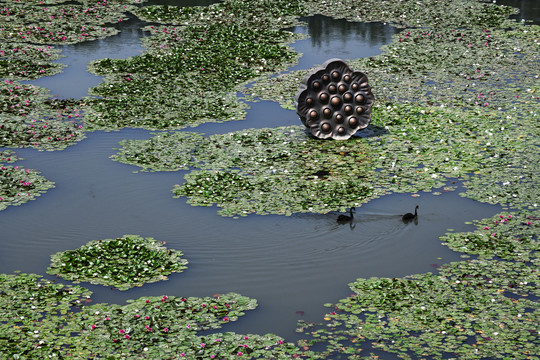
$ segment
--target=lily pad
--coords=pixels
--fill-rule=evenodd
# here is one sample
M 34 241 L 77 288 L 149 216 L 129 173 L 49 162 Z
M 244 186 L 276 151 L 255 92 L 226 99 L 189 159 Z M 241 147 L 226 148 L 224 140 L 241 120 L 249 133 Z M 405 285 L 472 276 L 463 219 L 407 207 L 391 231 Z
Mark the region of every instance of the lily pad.
M 152 238 L 145 238 L 135 235 L 124 235 L 123 237 L 114 239 L 94 240 L 75 250 L 69 250 L 57 253 L 51 256 L 52 261 L 47 273 L 77 282 L 86 281 L 90 283 L 116 287 L 120 290 L 127 290 L 132 287 L 167 279 L 168 275 L 175 272 L 182 272 L 186 267 L 188 261 L 180 257 L 184 255 L 180 251 L 168 249 Z
M 67 286 L 44 279 L 34 274 L 20 274 L 12 275 L 0 274 L 0 330 L 2 334 L 0 341 L 0 350 L 3 355 L 22 359 L 55 357 L 62 358 L 152 359 L 161 358 L 200 358 L 237 359 L 240 355 L 245 358 L 288 359 L 298 352 L 298 348 L 275 335 L 238 334 L 230 332 L 219 333 L 214 331 L 236 320 L 246 311 L 257 308 L 256 300 L 234 293 L 216 294 L 211 297 L 178 297 L 170 296 L 148 297 L 131 300 L 126 305 L 106 304 L 91 304 L 91 292 L 79 286 Z M 201 333 L 205 330 L 215 330 L 211 333 Z
M 298 56 L 284 44 L 292 41 L 293 35 L 285 31 L 255 29 L 231 24 L 212 23 L 207 25 L 187 26 L 151 26 L 147 28 L 153 35 L 145 40 L 146 52 L 142 55 L 124 59 L 103 59 L 91 63 L 90 70 L 99 75 L 105 75 L 105 82 L 92 89 L 90 93 L 101 98 L 89 100 L 85 120 L 92 129 L 114 129 L 126 127 L 140 127 L 152 129 L 174 129 L 198 125 L 204 122 L 210 122 L 242 119 L 245 114 L 245 104 L 240 102 L 236 95 L 235 87 L 262 74 L 275 72 L 283 68 Z
M 538 240 L 538 236 L 540 225 L 540 214 L 538 210 L 535 211 L 528 211 L 505 213 L 497 214 L 491 218 L 474 222 L 477 228 L 475 232 L 459 233 L 450 233 L 441 238 L 445 244 L 455 251 L 471 254 L 480 255 L 480 258 L 485 258 L 489 259 L 494 258 L 517 261 L 527 262 L 537 258 L 535 254 L 540 248 Z
M 2 165 L 3 160 L 0 160 L 0 211 L 5 209 L 9 206 L 21 205 L 29 201 L 34 199 L 54 186 L 54 183 L 48 180 L 42 176 L 35 170 L 26 169 L 20 166 Z M 13 162 L 14 160 L 9 154 L 6 159 L 7 162 Z M 3 157 L 10 152 L 1 152 Z
M 405 358 L 428 356 L 435 359 L 449 358 L 468 358 L 472 359 L 513 357 L 526 359 L 538 346 L 538 334 L 535 324 L 538 320 L 538 303 L 527 297 L 530 292 L 538 292 L 534 284 L 538 277 L 534 269 L 522 263 L 514 263 L 495 261 L 475 260 L 466 262 L 457 262 L 443 266 L 439 275 L 427 274 L 414 275 L 403 278 L 381 278 L 359 279 L 350 285 L 354 294 L 335 305 L 333 311 L 325 316 L 326 323 L 314 328 L 305 322 L 300 324 L 299 331 L 310 331 L 312 340 L 299 343 L 308 348 L 322 342 L 327 344 L 324 351 L 307 351 L 307 357 L 324 359 L 334 354 L 349 353 L 358 356 L 364 354 L 363 347 L 370 343 L 373 348 L 393 353 Z M 512 341 L 513 347 L 504 346 Z

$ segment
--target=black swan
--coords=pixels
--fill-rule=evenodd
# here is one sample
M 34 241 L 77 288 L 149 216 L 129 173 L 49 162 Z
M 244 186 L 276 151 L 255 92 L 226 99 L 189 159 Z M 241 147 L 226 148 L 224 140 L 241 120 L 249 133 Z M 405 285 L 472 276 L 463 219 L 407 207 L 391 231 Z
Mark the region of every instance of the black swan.
M 347 222 L 353 220 L 354 215 L 353 214 L 355 211 L 356 210 L 355 207 L 351 207 L 349 212 L 351 216 L 342 214 L 338 216 L 337 221 L 340 222 Z
M 402 216 L 402 220 L 405 221 L 409 221 L 414 219 L 418 217 L 417 211 L 419 207 L 418 204 L 415 208 L 415 210 L 414 214 L 411 213 L 407 213 Z

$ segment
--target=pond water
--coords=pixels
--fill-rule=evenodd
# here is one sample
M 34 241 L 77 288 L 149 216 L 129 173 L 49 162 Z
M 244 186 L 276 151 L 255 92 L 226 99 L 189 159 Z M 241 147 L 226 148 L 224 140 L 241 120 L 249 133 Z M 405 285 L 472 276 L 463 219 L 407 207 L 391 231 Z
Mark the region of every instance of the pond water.
M 299 337 L 294 331 L 297 320 L 320 321 L 327 309 L 322 305 L 349 296 L 348 282 L 373 276 L 398 277 L 416 273 L 435 272 L 437 265 L 460 259 L 458 254 L 441 245 L 438 238 L 448 230 L 465 231 L 473 229 L 464 222 L 491 216 L 501 208 L 459 197 L 460 189 L 437 196 L 426 192 L 415 198 L 409 194 L 393 194 L 376 199 L 358 209 L 353 226 L 336 224 L 337 214 L 300 214 L 289 217 L 255 215 L 238 219 L 219 217 L 215 208 L 190 207 L 184 199 L 172 199 L 172 185 L 182 183 L 185 172 L 165 173 L 134 173 L 135 167 L 111 161 L 110 157 L 123 139 L 141 139 L 150 137 L 149 131 L 128 129 L 116 132 L 95 132 L 76 145 L 59 152 L 40 152 L 29 149 L 16 150 L 23 159 L 17 165 L 40 170 L 46 178 L 55 182 L 57 186 L 36 200 L 22 206 L 9 208 L 0 213 L 0 273 L 11 273 L 16 270 L 44 274 L 53 253 L 78 247 L 92 240 L 119 237 L 125 234 L 136 234 L 167 242 L 168 247 L 182 251 L 190 262 L 186 271 L 172 276 L 169 280 L 122 292 L 99 286 L 82 284 L 94 291 L 94 301 L 121 303 L 130 298 L 161 295 L 190 296 L 210 296 L 215 293 L 235 292 L 258 299 L 259 308 L 248 313 L 236 323 L 229 324 L 222 330 L 243 333 L 274 333 L 292 341 Z M 354 24 L 318 16 L 307 19 L 307 27 L 295 27 L 293 31 L 309 34 L 312 38 L 296 42 L 293 46 L 304 54 L 296 68 L 306 68 L 323 62 L 330 57 L 352 58 L 375 55 L 381 45 L 387 43 L 395 30 L 383 24 Z M 58 97 L 81 97 L 101 80 L 85 71 L 89 59 L 119 56 L 125 57 L 140 54 L 141 22 L 133 20 L 122 24 L 122 33 L 104 40 L 63 47 L 66 57 L 60 60 L 70 65 L 62 74 L 32 82 L 48 88 Z M 245 121 L 200 126 L 195 130 L 207 133 L 217 133 L 249 128 L 301 124 L 295 112 L 283 109 L 273 102 L 252 103 Z M 413 210 L 419 204 L 419 223 L 403 224 L 399 215 Z M 173 5 L 173 1 L 159 1 Z
M 520 21 L 525 20 L 529 21 L 535 24 L 540 24 L 540 1 L 536 0 L 497 0 L 496 3 L 500 5 L 505 5 L 514 7 L 519 9 L 519 14 L 511 17 L 512 18 Z

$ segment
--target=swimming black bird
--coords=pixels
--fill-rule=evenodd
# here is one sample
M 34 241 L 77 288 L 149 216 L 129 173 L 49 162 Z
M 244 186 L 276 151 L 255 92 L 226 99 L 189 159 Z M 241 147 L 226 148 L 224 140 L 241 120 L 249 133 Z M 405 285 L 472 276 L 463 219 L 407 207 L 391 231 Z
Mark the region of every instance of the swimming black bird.
M 417 204 L 415 208 L 415 212 L 414 214 L 410 213 L 407 213 L 402 216 L 402 220 L 405 221 L 409 221 L 414 219 L 418 217 L 417 211 L 419 207 Z
M 349 222 L 349 221 L 353 220 L 354 215 L 353 214 L 355 211 L 356 210 L 355 207 L 351 207 L 349 213 L 350 215 L 351 216 L 342 214 L 338 216 L 337 221 L 340 222 L 344 223 L 345 222 Z

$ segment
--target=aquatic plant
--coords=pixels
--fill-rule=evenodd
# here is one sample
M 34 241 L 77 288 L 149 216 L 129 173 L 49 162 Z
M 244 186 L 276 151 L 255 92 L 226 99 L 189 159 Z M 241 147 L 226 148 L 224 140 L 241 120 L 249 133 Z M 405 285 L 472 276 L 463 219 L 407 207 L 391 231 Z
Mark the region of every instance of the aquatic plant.
M 303 4 L 310 14 L 321 14 L 337 18 L 344 18 L 350 21 L 361 22 L 388 22 L 397 27 L 429 27 L 434 29 L 452 27 L 460 28 L 481 27 L 503 27 L 508 20 L 508 16 L 515 13 L 516 9 L 506 6 L 496 5 L 492 3 L 479 1 L 457 0 L 450 3 L 442 3 L 436 0 L 427 0 L 420 3 L 413 0 L 385 0 L 381 1 L 369 0 L 358 2 L 354 0 L 329 0 L 322 2 L 314 0 L 303 0 Z
M 142 168 L 142 171 L 170 171 L 185 170 L 194 165 L 191 152 L 200 143 L 205 141 L 202 134 L 190 132 L 178 132 L 174 133 L 158 133 L 147 140 L 124 140 L 119 143 L 121 147 L 118 152 L 110 157 L 115 161 L 138 166 Z
M 533 298 L 527 298 L 532 293 L 538 295 L 538 290 L 535 285 L 537 275 L 534 269 L 522 263 L 480 260 L 449 263 L 440 267 L 439 275 L 430 273 L 397 278 L 380 278 L 360 279 L 349 285 L 354 294 L 334 305 L 328 304 L 334 310 L 325 316 L 325 323 L 318 326 L 301 322 L 298 331 L 310 331 L 310 340 L 299 343 L 307 349 L 305 356 L 314 359 L 323 359 L 339 354 L 358 357 L 364 355 L 366 346 L 394 353 L 403 358 L 427 357 L 436 359 L 449 358 L 466 358 L 471 359 L 511 357 L 525 359 L 534 354 L 534 350 L 538 345 L 538 331 L 535 325 L 538 320 L 538 305 Z M 321 352 L 310 350 L 320 343 L 325 343 L 326 349 Z
M 56 356 L 63 352 L 69 352 L 68 348 L 60 349 L 72 335 L 69 324 L 76 321 L 74 311 L 84 304 L 89 300 L 91 291 L 78 286 L 68 286 L 44 279 L 40 275 L 20 273 L 22 274 L 0 274 L 0 328 L 0 351 L 5 357 L 25 359 L 36 358 L 44 358 L 50 356 Z
M 12 162 L 16 160 L 7 152 L 1 152 L 2 156 L 0 160 L 0 211 L 5 209 L 10 206 L 22 205 L 29 201 L 34 199 L 54 186 L 54 183 L 48 180 L 42 176 L 35 170 L 26 169 L 19 166 L 4 165 L 3 161 Z M 5 161 L 4 155 L 8 155 Z
M 522 133 L 503 131 L 496 133 L 481 131 L 500 125 L 498 114 L 474 109 L 459 113 L 447 108 L 388 103 L 376 105 L 374 109 L 375 124 L 347 142 L 319 141 L 309 136 L 299 127 L 248 130 L 200 138 L 188 133 L 167 133 L 153 139 L 138 141 L 125 141 L 115 159 L 151 170 L 198 168 L 206 171 L 194 171 L 186 176 L 186 182 L 172 189 L 176 196 L 187 196 L 192 204 L 206 206 L 217 203 L 223 215 L 245 215 L 253 212 L 287 214 L 294 212 L 327 212 L 331 210 L 343 210 L 350 203 L 358 205 L 386 193 L 428 191 L 446 186 L 457 179 L 463 179 L 467 188 L 466 195 L 482 201 L 500 203 L 506 198 L 509 205 L 530 204 L 536 192 L 536 178 L 533 174 L 536 167 L 531 161 L 536 156 L 535 137 L 525 128 Z M 485 183 L 489 179 L 501 184 L 508 196 L 492 197 L 496 187 L 488 188 L 474 185 Z M 517 176 L 522 167 L 532 175 L 507 183 L 502 179 L 515 171 Z M 527 196 L 513 196 L 518 191 Z M 510 155 L 518 153 L 526 156 L 516 157 Z M 447 140 L 440 138 L 444 130 Z M 517 165 L 507 167 L 509 161 Z
M 5 42 L 0 45 L 0 78 L 7 78 L 15 80 L 25 79 L 26 80 L 38 78 L 44 76 L 50 76 L 60 72 L 65 65 L 58 63 L 53 63 L 52 60 L 57 60 L 60 56 L 60 51 L 50 46 L 41 46 L 24 43 L 17 43 Z
M 43 150 L 55 150 L 62 149 L 77 142 L 85 137 L 85 131 L 79 120 L 82 112 L 80 102 L 73 100 L 50 99 L 47 89 L 10 80 L 0 81 L 0 113 L 2 120 L 0 127 L 0 146 L 12 148 L 25 147 L 31 147 Z
M 273 1 L 259 0 L 226 0 L 206 7 L 189 7 L 163 6 L 148 6 L 140 8 L 135 11 L 136 15 L 145 20 L 155 22 L 170 23 L 180 25 L 201 25 L 211 23 L 217 23 L 230 25 L 235 24 L 245 27 L 260 29 L 272 29 L 277 30 L 289 27 L 298 23 L 298 17 L 307 13 L 302 1 L 294 0 L 277 0 Z
M 239 357 L 266 359 L 288 359 L 299 350 L 295 346 L 274 335 L 245 335 L 228 332 L 199 335 L 202 330 L 214 330 L 238 319 L 247 310 L 256 309 L 257 301 L 234 293 L 216 294 L 212 297 L 179 297 L 171 296 L 147 297 L 128 301 L 126 305 L 105 304 L 92 304 L 91 292 L 79 286 L 67 286 L 43 279 L 36 274 L 18 274 L 12 275 L 0 274 L 0 311 L 0 353 L 13 358 L 46 358 L 53 355 L 62 358 L 97 358 L 147 359 L 179 357 L 184 358 L 200 358 L 235 359 Z
M 265 30 L 242 27 L 235 24 L 209 24 L 193 26 L 151 26 L 147 28 L 152 35 L 144 41 L 148 50 L 144 54 L 126 59 L 103 59 L 91 63 L 90 68 L 95 74 L 107 76 L 105 82 L 91 89 L 90 93 L 101 98 L 87 101 L 88 107 L 84 121 L 93 129 L 114 129 L 126 127 L 140 127 L 152 129 L 172 129 L 198 125 L 204 122 L 210 122 L 243 119 L 246 105 L 237 98 L 235 88 L 238 84 L 261 75 L 278 71 L 294 60 L 297 55 L 283 43 L 292 41 L 293 35 L 283 31 Z
M 49 1 L 46 5 L 30 1 L 21 2 L 15 1 L 9 1 L 0 8 L 0 18 L 2 22 L 0 29 L 0 41 L 5 42 L 22 42 L 36 44 L 70 44 L 107 37 L 118 33 L 117 29 L 110 25 L 127 19 L 125 12 L 134 9 L 133 5 L 128 4 L 132 1 L 112 0 L 106 1 L 74 1 L 67 4 Z
M 95 284 L 115 287 L 120 290 L 126 290 L 132 287 L 167 279 L 168 275 L 175 272 L 182 272 L 186 267 L 188 261 L 182 258 L 183 253 L 177 250 L 168 249 L 152 238 L 145 238 L 135 235 L 125 235 L 119 238 L 91 241 L 77 249 L 59 252 L 51 256 L 51 264 L 47 271 L 50 275 L 55 275 L 76 282 L 86 281 Z
M 497 214 L 488 219 L 478 220 L 473 222 L 477 229 L 473 232 L 453 233 L 449 233 L 442 237 L 443 244 L 448 246 L 455 251 L 467 254 L 479 255 L 480 259 L 499 259 L 510 260 L 518 262 L 529 262 L 537 259 L 536 254 L 540 248 L 538 240 L 538 236 L 540 225 L 540 214 L 538 210 L 531 211 L 526 210 L 519 212 L 509 212 Z

